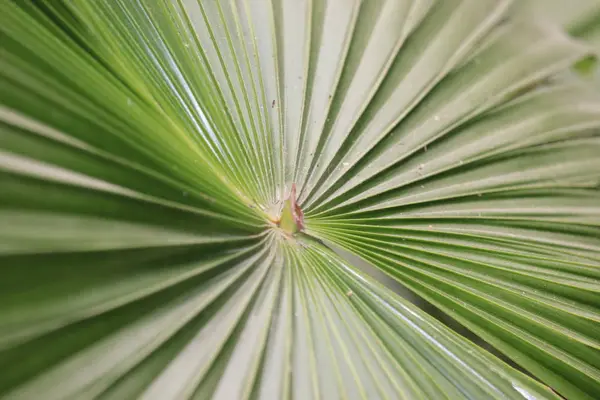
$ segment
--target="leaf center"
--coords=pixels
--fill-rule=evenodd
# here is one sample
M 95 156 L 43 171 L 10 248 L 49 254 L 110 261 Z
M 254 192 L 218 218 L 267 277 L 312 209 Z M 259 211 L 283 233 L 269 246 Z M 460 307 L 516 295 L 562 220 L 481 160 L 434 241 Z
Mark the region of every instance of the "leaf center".
M 278 225 L 287 235 L 292 235 L 300 231 L 304 228 L 304 216 L 302 211 L 296 200 L 296 185 L 292 183 L 292 186 L 289 197 L 284 202 Z

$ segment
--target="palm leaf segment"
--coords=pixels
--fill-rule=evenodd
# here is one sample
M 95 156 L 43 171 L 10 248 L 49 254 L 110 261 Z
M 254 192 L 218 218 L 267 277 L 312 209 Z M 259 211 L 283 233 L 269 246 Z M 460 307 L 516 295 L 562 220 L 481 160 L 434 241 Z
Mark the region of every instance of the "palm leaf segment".
M 428 398 L 555 398 L 554 390 L 567 398 L 592 398 L 600 392 L 600 194 L 597 189 L 600 176 L 600 97 L 565 72 L 588 51 L 550 24 L 513 18 L 511 0 L 318 1 L 75 0 L 71 1 L 6 1 L 2 4 L 0 144 L 0 392 L 9 399 L 122 398 Z M 350 264 L 342 248 L 360 256 L 462 324 L 539 380 L 525 375 L 465 339 Z M 303 227 L 296 223 L 295 212 L 304 212 Z M 286 198 L 289 216 L 279 217 Z M 287 198 L 294 182 L 298 197 Z

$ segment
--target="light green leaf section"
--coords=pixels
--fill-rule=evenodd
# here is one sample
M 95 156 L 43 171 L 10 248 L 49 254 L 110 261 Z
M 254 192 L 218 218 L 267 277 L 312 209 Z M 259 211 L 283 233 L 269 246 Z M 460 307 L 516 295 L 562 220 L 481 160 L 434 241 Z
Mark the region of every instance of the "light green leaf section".
M 334 152 L 325 146 L 320 157 L 327 161 L 304 191 L 309 233 L 331 241 L 367 259 L 466 326 L 568 398 L 593 398 L 600 390 L 600 346 L 597 333 L 600 329 L 599 226 L 600 199 L 596 188 L 600 179 L 600 143 L 597 139 L 600 111 L 598 93 L 571 78 L 546 82 L 547 77 L 565 69 L 587 54 L 586 47 L 570 39 L 557 27 L 541 20 L 535 23 L 521 21 L 490 30 L 489 36 L 433 88 L 423 87 L 416 105 L 400 102 L 389 94 L 396 86 L 380 87 L 363 113 L 353 116 L 358 121 Z M 399 118 L 384 125 L 387 109 L 393 109 Z M 415 80 L 405 78 L 400 84 L 415 85 Z M 402 60 L 417 64 L 418 58 Z
M 600 140 L 600 95 L 566 71 L 590 54 L 589 49 L 546 20 L 515 17 L 523 5 L 507 0 L 238 0 L 218 1 L 170 0 L 6 1 L 0 14 L 0 369 L 0 397 L 10 399 L 255 399 L 498 399 L 591 398 L 600 391 Z M 459 335 L 415 305 L 392 292 L 327 247 L 332 244 L 358 255 L 463 325 L 536 379 L 528 376 Z M 298 204 L 306 214 L 304 231 L 281 224 L 281 208 L 293 187 L 298 187 Z
M 600 12 L 600 4 L 594 0 L 575 0 L 571 1 L 555 0 L 528 0 L 518 3 L 520 12 L 528 12 L 539 15 L 544 18 L 548 18 L 554 22 L 559 24 L 570 31 L 576 31 L 583 25 L 591 19 L 589 18 Z
M 416 153 L 427 152 L 428 144 L 445 135 L 471 118 L 508 99 L 520 91 L 534 85 L 551 74 L 569 66 L 585 54 L 585 48 L 572 42 L 554 26 L 529 26 L 518 25 L 502 34 L 461 68 L 439 84 L 404 118 L 388 128 L 381 126 L 378 137 L 372 137 L 367 129 L 357 134 L 353 139 L 354 144 L 347 154 L 337 152 L 338 158 L 343 154 L 348 161 L 339 160 L 337 165 L 331 166 L 334 170 L 318 188 L 314 195 L 322 194 L 316 201 L 327 205 L 327 197 L 339 199 L 349 189 L 366 181 L 375 182 L 375 176 L 389 170 Z M 385 114 L 385 108 L 378 107 L 366 116 Z M 388 99 L 388 107 L 398 104 L 392 99 Z M 314 202 L 308 199 L 309 209 L 314 208 Z M 384 88 L 380 91 L 385 93 L 388 89 Z
M 92 342 L 78 352 L 62 355 L 57 363 L 43 369 L 58 354 L 48 351 L 33 362 L 16 365 L 4 378 L 18 380 L 26 372 L 42 370 L 42 374 L 10 391 L 5 398 L 32 398 L 43 392 L 46 399 L 79 398 L 247 398 L 319 397 L 366 398 L 517 398 L 526 393 L 537 398 L 552 398 L 551 392 L 469 344 L 418 309 L 362 275 L 322 245 L 306 238 L 292 243 L 286 238 L 272 236 L 257 247 L 225 253 L 217 247 L 202 248 L 214 255 L 202 261 L 191 261 L 192 254 L 199 254 L 200 248 L 170 251 L 170 265 L 158 268 L 168 251 L 156 253 L 126 252 L 118 259 L 113 256 L 113 265 L 94 265 L 105 272 L 95 277 L 66 270 L 65 257 L 46 256 L 51 264 L 62 261 L 46 269 L 68 273 L 69 281 L 42 286 L 47 304 L 26 314 L 23 306 L 36 304 L 13 287 L 9 293 L 21 297 L 21 307 L 12 314 L 3 314 L 2 322 L 27 318 L 56 322 L 79 315 L 82 321 L 76 332 Z M 58 331 L 61 337 L 44 337 L 5 352 L 6 360 L 31 357 L 31 352 L 51 343 L 64 351 L 77 349 L 82 344 L 66 339 L 75 333 L 75 327 L 67 325 Z M 126 274 L 122 269 L 136 267 L 137 275 Z M 75 297 L 66 293 L 68 286 L 80 293 Z M 108 287 L 108 282 L 118 282 L 118 286 Z M 99 325 L 104 319 L 110 326 Z
M 575 65 L 575 69 L 579 74 L 595 84 L 597 89 L 600 89 L 600 69 L 598 66 L 598 58 L 600 58 L 600 3 L 595 0 L 577 0 L 573 1 L 557 0 L 527 0 L 519 3 L 515 12 L 529 18 L 536 16 L 534 18 L 545 19 L 562 27 L 573 36 L 589 45 L 594 51 L 594 57 L 590 57 L 579 62 Z
M 598 281 L 597 241 L 591 240 L 584 249 L 561 243 L 561 239 L 576 239 L 571 235 L 541 235 L 537 241 L 527 239 L 535 233 L 530 230 L 497 229 L 475 224 L 461 224 L 436 223 L 429 225 L 402 224 L 399 229 L 407 233 L 393 233 L 395 225 L 358 237 L 341 229 L 323 234 L 372 261 L 479 335 L 494 346 L 520 362 L 526 368 L 544 380 L 553 381 L 556 388 L 571 398 L 586 398 L 585 392 L 595 393 L 599 381 L 598 354 L 600 346 L 597 334 L 600 320 L 597 305 L 600 288 Z M 524 246 L 535 248 L 525 255 L 506 253 L 512 246 L 522 250 Z M 443 233 L 449 240 L 441 243 L 432 238 L 432 233 Z M 353 228 L 365 232 L 369 230 L 368 225 L 359 224 Z M 574 263 L 572 254 L 582 259 Z

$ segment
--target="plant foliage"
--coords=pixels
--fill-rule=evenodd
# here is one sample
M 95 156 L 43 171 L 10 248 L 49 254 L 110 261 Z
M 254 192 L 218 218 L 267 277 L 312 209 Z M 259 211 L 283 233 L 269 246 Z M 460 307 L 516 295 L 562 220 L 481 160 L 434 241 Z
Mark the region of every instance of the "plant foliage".
M 0 394 L 5 399 L 335 398 L 486 399 L 598 398 L 600 381 L 600 94 L 570 72 L 572 65 L 592 55 L 587 45 L 568 36 L 558 25 L 524 13 L 510 0 L 69 0 L 3 0 L 0 21 Z M 381 283 L 347 257 L 348 252 L 363 259 L 488 343 L 504 360 L 473 343 Z

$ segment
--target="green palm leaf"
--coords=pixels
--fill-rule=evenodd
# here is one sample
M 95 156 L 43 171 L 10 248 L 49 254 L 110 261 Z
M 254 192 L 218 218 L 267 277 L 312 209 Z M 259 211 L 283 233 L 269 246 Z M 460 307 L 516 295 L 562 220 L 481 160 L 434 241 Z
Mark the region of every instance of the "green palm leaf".
M 335 398 L 474 399 L 593 398 L 600 392 L 600 94 L 567 71 L 594 52 L 549 21 L 529 19 L 521 6 L 503 0 L 274 1 L 121 0 L 7 1 L 0 17 L 0 392 L 7 399 Z M 476 334 L 465 338 L 442 321 Z M 586 33 L 596 29 L 595 22 L 586 22 Z

